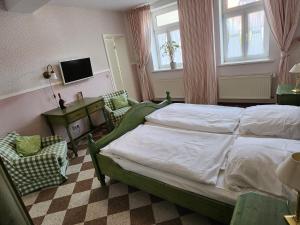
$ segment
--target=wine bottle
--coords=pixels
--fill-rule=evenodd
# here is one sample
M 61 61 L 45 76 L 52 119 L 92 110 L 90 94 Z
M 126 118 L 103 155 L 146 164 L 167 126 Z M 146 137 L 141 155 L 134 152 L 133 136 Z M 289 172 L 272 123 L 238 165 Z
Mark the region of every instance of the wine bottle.
M 67 107 L 63 104 L 65 104 L 65 102 L 61 97 L 60 93 L 58 93 L 59 101 L 59 105 L 62 110 L 63 110 Z

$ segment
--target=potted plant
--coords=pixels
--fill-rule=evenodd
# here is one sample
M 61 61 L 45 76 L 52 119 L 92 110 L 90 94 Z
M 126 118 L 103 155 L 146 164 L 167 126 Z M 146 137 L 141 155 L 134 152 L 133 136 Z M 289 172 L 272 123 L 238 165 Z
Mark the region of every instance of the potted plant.
M 160 47 L 161 51 L 162 49 L 164 54 L 169 56 L 170 60 L 170 65 L 171 69 L 175 69 L 176 67 L 176 62 L 174 62 L 174 56 L 175 52 L 179 47 L 179 45 L 174 41 L 168 41 Z

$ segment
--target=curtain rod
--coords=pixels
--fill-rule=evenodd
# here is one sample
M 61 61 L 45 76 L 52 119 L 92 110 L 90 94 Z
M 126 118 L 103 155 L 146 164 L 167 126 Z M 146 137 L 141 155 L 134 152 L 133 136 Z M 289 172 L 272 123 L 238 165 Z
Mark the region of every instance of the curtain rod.
M 161 0 L 156 0 L 154 1 L 150 2 L 152 3 L 148 2 L 146 3 L 140 4 L 134 7 L 129 9 L 130 10 L 136 9 L 144 6 L 150 5 L 151 7 L 154 6 L 155 3 Z M 159 6 L 156 8 L 154 10 L 166 7 L 177 3 L 177 1 L 175 0 L 169 0 L 171 1 L 167 1 L 167 3 L 165 5 Z
M 149 3 L 146 3 L 138 5 L 133 8 L 130 9 L 135 9 L 145 6 L 150 5 L 151 7 L 151 4 Z
M 132 8 L 132 9 L 136 9 L 144 6 L 150 5 L 151 6 L 155 3 L 159 1 L 160 0 L 155 0 L 150 3 L 149 1 L 146 3 L 140 4 Z

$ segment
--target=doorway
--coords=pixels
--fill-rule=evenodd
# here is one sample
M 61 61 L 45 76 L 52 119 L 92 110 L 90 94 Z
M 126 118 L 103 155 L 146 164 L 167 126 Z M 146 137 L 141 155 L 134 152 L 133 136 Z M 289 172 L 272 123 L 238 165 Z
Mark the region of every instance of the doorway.
M 127 43 L 126 39 L 124 35 L 104 34 L 103 36 L 104 44 L 109 65 L 113 81 L 114 89 L 116 90 L 120 90 L 124 89 L 128 91 L 128 96 L 134 99 L 140 100 L 140 96 L 138 86 L 138 81 L 131 64 L 130 59 Z

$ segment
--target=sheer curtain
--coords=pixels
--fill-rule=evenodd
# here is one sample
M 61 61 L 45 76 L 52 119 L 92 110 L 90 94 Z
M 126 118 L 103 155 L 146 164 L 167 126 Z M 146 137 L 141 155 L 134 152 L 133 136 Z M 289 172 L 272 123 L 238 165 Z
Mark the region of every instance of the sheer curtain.
M 185 96 L 185 102 L 190 103 L 215 104 L 217 101 L 217 81 L 215 68 L 214 51 L 214 44 L 213 29 L 214 25 L 213 16 L 213 0 L 178 0 L 178 6 L 180 22 L 181 42 L 182 47 Z
M 138 64 L 137 69 L 142 96 L 143 100 L 152 100 L 154 97 L 153 90 L 150 77 L 147 72 L 146 67 L 149 60 L 151 48 L 151 19 L 150 6 L 145 6 L 130 10 L 127 14 L 127 16 L 132 34 L 133 44 L 137 57 Z
M 266 14 L 270 27 L 275 39 L 277 44 L 281 51 L 281 56 L 279 65 L 278 80 L 278 84 L 287 83 L 291 83 L 291 77 L 288 73 L 289 69 L 288 66 L 289 51 L 291 47 L 297 26 L 299 21 L 300 7 L 300 0 L 264 0 L 265 10 Z

